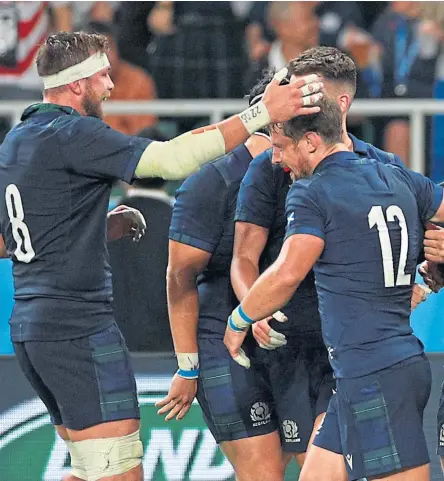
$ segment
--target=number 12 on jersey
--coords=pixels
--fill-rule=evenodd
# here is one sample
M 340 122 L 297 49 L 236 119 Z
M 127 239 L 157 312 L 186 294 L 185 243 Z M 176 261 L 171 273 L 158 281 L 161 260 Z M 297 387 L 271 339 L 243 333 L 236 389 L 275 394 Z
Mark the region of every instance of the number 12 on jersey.
M 369 228 L 377 227 L 381 249 L 384 275 L 385 287 L 392 287 L 397 286 L 410 285 L 411 281 L 411 275 L 405 273 L 406 264 L 408 252 L 408 232 L 405 217 L 401 208 L 395 205 L 392 205 L 387 208 L 386 213 L 387 221 L 386 220 L 381 206 L 373 206 L 368 215 Z M 401 231 L 401 244 L 399 264 L 395 284 L 393 253 L 387 222 L 395 222 L 396 219 L 398 221 Z
M 6 206 L 12 229 L 12 233 L 17 246 L 14 253 L 18 261 L 29 263 L 35 256 L 35 252 L 32 245 L 28 227 L 24 221 L 24 211 L 21 196 L 19 190 L 15 184 L 10 184 L 6 187 L 5 196 Z

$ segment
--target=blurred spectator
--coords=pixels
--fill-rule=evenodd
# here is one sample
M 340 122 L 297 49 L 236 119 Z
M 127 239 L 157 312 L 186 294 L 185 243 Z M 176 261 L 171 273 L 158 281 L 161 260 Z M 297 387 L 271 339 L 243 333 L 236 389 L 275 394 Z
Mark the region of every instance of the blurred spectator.
M 110 261 L 113 275 L 114 309 L 116 320 L 126 340 L 128 347 L 131 351 L 173 351 L 168 317 L 165 279 L 168 260 L 168 235 L 172 210 L 172 200 L 164 190 L 165 181 L 161 179 L 141 179 L 135 181 L 120 203 L 140 210 L 144 216 L 147 224 L 146 234 L 139 243 L 135 243 L 129 238 L 123 238 L 109 244 Z M 140 133 L 141 136 L 157 140 L 167 140 L 156 130 L 152 128 Z
M 149 24 L 156 34 L 149 48 L 151 71 L 157 86 L 159 98 L 235 98 L 242 97 L 243 91 L 242 79 L 245 66 L 244 46 L 244 30 L 242 22 L 238 21 L 231 9 L 230 2 L 158 2 L 150 13 Z
M 40 100 L 42 96 L 42 82 L 38 75 L 34 60 L 39 45 L 49 33 L 49 14 L 47 2 L 28 2 L 20 1 L 2 2 L 0 4 L 0 99 L 17 100 Z M 11 126 L 11 119 L 7 117 L 0 117 L 0 143 Z
M 360 7 L 358 6 L 358 2 L 328 1 L 317 2 L 316 13 L 319 19 L 319 41 L 320 45 L 337 47 L 341 48 L 340 41 L 340 37 L 349 26 L 361 29 L 363 28 L 363 19 Z
M 340 47 L 339 40 L 345 29 L 351 26 L 356 27 L 360 29 L 364 29 L 364 20 L 361 9 L 359 5 L 363 2 L 319 1 L 312 3 L 316 4 L 316 14 L 319 19 L 319 44 L 322 45 Z M 277 2 L 268 2 L 254 1 L 251 8 L 247 26 L 246 27 L 246 34 L 250 60 L 255 62 L 265 55 L 269 49 L 271 44 L 276 38 L 274 30 L 271 26 L 267 12 L 271 3 Z M 372 4 L 386 2 L 365 2 L 365 13 L 367 14 L 369 4 L 371 8 L 370 16 L 375 8 Z M 296 23 L 299 27 L 300 22 Z
M 246 29 L 246 37 L 250 62 L 257 62 L 263 57 L 268 54 L 271 44 L 276 38 L 274 32 L 268 23 L 267 14 L 270 2 L 266 1 L 253 1 L 247 20 Z
M 443 2 L 421 2 L 421 10 L 420 17 L 422 21 L 422 31 L 426 34 L 431 35 L 437 39 L 441 46 L 440 56 L 437 61 L 435 76 L 434 98 L 444 100 L 444 51 L 443 47 L 444 41 L 444 6 Z M 440 182 L 444 181 L 444 114 L 432 116 L 432 154 L 428 174 L 433 180 Z
M 436 66 L 440 51 L 440 44 L 439 40 L 425 31 L 419 18 L 421 2 L 392 1 L 375 24 L 373 30 L 373 36 L 380 43 L 382 51 L 381 60 L 380 94 L 382 98 L 432 98 L 434 86 Z M 396 154 L 408 163 L 410 142 L 410 134 L 408 118 L 398 118 L 381 122 L 384 129 L 384 137 L 383 148 Z
M 114 88 L 111 95 L 111 100 L 152 100 L 156 99 L 156 91 L 154 83 L 152 79 L 145 71 L 128 63 L 120 58 L 112 26 L 108 24 L 100 22 L 91 22 L 89 25 L 89 30 L 101 34 L 106 35 L 109 43 L 108 57 L 111 65 L 111 71 L 110 75 L 114 84 Z M 134 135 L 139 131 L 145 128 L 153 125 L 157 122 L 157 118 L 152 115 L 139 115 L 131 114 L 129 115 L 106 115 L 103 120 L 116 130 L 129 135 Z
M 278 70 L 286 66 L 289 60 L 297 56 L 307 49 L 317 45 L 319 38 L 319 25 L 318 20 L 314 12 L 315 2 L 300 2 L 285 1 L 281 2 L 269 2 L 268 17 L 270 26 L 273 28 L 276 38 L 271 45 L 269 51 L 264 54 L 260 59 L 252 63 L 246 77 L 246 86 L 249 87 L 255 83 L 265 68 L 270 68 Z
M 118 2 L 100 1 L 63 1 L 60 0 L 51 2 L 51 7 L 54 19 L 54 31 L 64 31 L 68 32 L 84 30 L 90 21 L 99 21 L 108 23 L 112 22 L 114 11 Z
M 148 25 L 148 17 L 157 2 L 135 1 L 122 1 L 119 6 L 115 14 L 115 20 L 117 40 L 120 54 L 123 59 L 142 68 L 150 73 L 149 56 L 147 52 L 147 47 L 154 36 Z
M 10 2 L 0 2 L 0 98 L 12 100 L 20 99 L 33 100 L 42 99 L 42 82 L 38 75 L 34 60 L 38 48 L 49 33 L 49 18 L 47 2 L 36 2 L 12 1 Z

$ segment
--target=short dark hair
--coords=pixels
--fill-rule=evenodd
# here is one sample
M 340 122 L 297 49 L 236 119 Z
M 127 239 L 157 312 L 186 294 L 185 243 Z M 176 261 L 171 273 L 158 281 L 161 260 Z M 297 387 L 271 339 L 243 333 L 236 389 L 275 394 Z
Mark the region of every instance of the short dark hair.
M 309 115 L 295 117 L 289 121 L 283 123 L 282 126 L 284 135 L 297 142 L 302 138 L 305 133 L 310 132 L 316 132 L 326 144 L 330 145 L 342 142 L 342 114 L 339 105 L 334 101 L 325 97 L 316 104 L 320 106 L 321 111 L 317 113 Z
M 38 50 L 36 61 L 39 76 L 46 76 L 55 74 L 67 68 L 77 64 L 85 60 L 92 55 L 98 52 L 106 52 L 108 49 L 108 43 L 107 39 L 104 35 L 96 34 L 91 34 L 84 32 L 77 32 L 71 33 L 63 32 L 59 32 L 48 37 Z
M 260 100 L 262 95 L 264 94 L 265 90 L 268 85 L 273 79 L 276 70 L 269 68 L 263 70 L 261 78 L 257 82 L 251 89 L 249 93 L 246 97 L 250 106 L 256 103 Z
M 320 74 L 327 80 L 349 84 L 352 89 L 354 95 L 356 91 L 357 72 L 355 63 L 350 57 L 335 47 L 318 46 L 313 48 L 306 50 L 300 55 L 290 61 L 288 66 L 290 75 L 294 75 L 298 76 L 316 73 Z
M 262 76 L 257 82 L 251 89 L 248 95 L 245 97 L 248 101 L 249 106 L 253 105 L 257 103 L 261 100 L 267 86 L 273 79 L 275 73 L 275 69 L 267 68 L 262 71 Z M 266 126 L 257 130 L 258 133 L 262 133 L 270 136 L 269 128 L 270 127 Z M 286 79 L 285 83 L 289 83 L 289 79 Z

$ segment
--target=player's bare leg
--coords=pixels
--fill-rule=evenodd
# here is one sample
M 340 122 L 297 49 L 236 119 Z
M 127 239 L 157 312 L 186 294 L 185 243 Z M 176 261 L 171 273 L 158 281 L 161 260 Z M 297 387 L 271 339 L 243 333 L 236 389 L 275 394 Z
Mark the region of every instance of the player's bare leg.
M 312 444 L 306 454 L 306 458 L 298 481 L 347 481 L 348 477 L 344 461 L 343 455 L 335 453 Z
M 134 434 L 139 430 L 140 424 L 139 420 L 133 419 L 126 420 L 114 421 L 93 426 L 82 430 L 76 430 L 68 429 L 66 430 L 71 441 L 75 443 L 88 440 L 101 440 L 109 438 L 122 438 Z M 100 481 L 143 481 L 143 467 L 141 462 L 139 464 L 130 469 L 122 474 L 100 477 Z M 126 446 L 121 447 L 126 448 Z
M 237 440 L 225 442 L 221 443 L 221 449 L 234 467 L 237 481 L 283 481 L 284 477 L 284 464 L 282 460 L 280 438 L 278 432 L 275 431 L 268 434 Z
M 65 442 L 69 442 L 70 440 L 68 434 L 68 433 L 65 427 L 60 425 L 56 425 L 55 428 L 58 434 Z M 86 474 L 85 477 L 80 478 L 71 473 L 63 477 L 61 481 L 85 481 L 86 479 Z
M 306 456 L 307 452 L 302 453 L 283 453 L 283 458 L 285 467 L 287 467 L 290 461 L 294 458 L 300 467 L 302 467 L 305 461 Z M 325 413 L 320 413 L 316 418 L 313 427 L 312 434 L 311 434 L 307 449 L 308 450 L 312 444 L 314 438 L 323 420 Z

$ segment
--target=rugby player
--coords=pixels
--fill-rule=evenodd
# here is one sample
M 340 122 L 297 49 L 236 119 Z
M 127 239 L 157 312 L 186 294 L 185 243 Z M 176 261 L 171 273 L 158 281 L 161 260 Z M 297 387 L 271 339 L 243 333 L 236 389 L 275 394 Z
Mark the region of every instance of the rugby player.
M 237 303 L 230 282 L 230 269 L 234 232 L 234 216 L 239 185 L 252 159 L 271 146 L 268 136 L 258 133 L 250 137 L 245 144 L 229 154 L 202 168 L 199 172 L 188 178 L 177 192 L 170 231 L 169 260 L 167 275 L 168 302 L 171 328 L 179 365 L 179 369 L 172 382 L 168 395 L 157 404 L 160 414 L 168 413 L 165 420 L 184 418 L 196 394 L 207 425 L 234 468 L 238 481 L 283 480 L 283 467 L 277 426 L 272 416 L 267 386 L 259 368 L 245 369 L 232 360 L 223 343 L 226 319 Z M 270 80 L 254 86 L 250 94 L 250 102 L 259 100 Z M 250 345 L 254 350 L 255 344 L 251 337 Z
M 319 426 L 331 396 L 334 383 L 321 333 L 321 324 L 313 273 L 310 272 L 283 311 L 289 321 L 283 324 L 274 319 L 259 321 L 253 325 L 254 337 L 265 350 L 257 349 L 255 355 L 266 367 L 271 394 L 274 402 L 286 463 L 293 457 L 302 465 L 309 442 Z M 272 164 L 272 153 L 271 149 L 252 161 L 240 187 L 238 198 L 231 280 L 238 299 L 242 300 L 262 271 L 277 259 L 286 232 L 285 199 L 291 183 L 290 172 L 286 172 L 281 166 Z M 352 59 L 336 48 L 319 46 L 308 50 L 290 62 L 289 73 L 297 76 L 315 72 L 323 79 L 325 96 L 337 102 L 342 113 L 343 142 L 360 157 L 370 156 L 384 163 L 403 164 L 398 157 L 380 150 L 348 134 L 346 128 L 346 117 L 356 91 L 356 68 Z M 412 299 L 412 307 L 425 299 L 425 292 L 416 286 Z M 276 139 L 280 135 L 278 126 L 271 126 L 271 136 Z M 268 82 L 273 78 L 270 71 L 263 81 Z M 279 347 L 283 342 L 282 333 L 286 342 L 285 347 Z
M 273 142 L 273 148 L 278 150 L 274 160 L 289 167 L 297 180 L 290 189 L 287 200 L 287 223 L 286 238 L 277 260 L 256 282 L 229 319 L 224 341 L 233 358 L 245 362 L 245 356 L 240 347 L 250 325 L 284 307 L 310 270 L 314 268 L 324 339 L 337 383 L 324 420 L 308 452 L 300 477 L 301 481 L 342 479 L 344 460 L 350 481 L 362 478 L 407 481 L 425 481 L 430 479 L 428 453 L 423 428 L 423 413 L 430 394 L 431 380 L 430 367 L 421 343 L 413 334 L 409 321 L 414 274 L 423 236 L 422 223 L 444 220 L 443 189 L 420 174 L 393 164 L 385 164 L 349 151 L 343 140 L 342 115 L 337 103 L 326 98 L 320 102 L 321 112 L 309 117 L 294 119 L 283 124 L 284 136 Z
M 47 408 L 59 434 L 67 443 L 74 469 L 68 481 L 86 480 L 141 481 L 143 477 L 141 460 L 143 453 L 139 432 L 139 409 L 134 375 L 126 345 L 115 322 L 111 306 L 112 290 L 106 243 L 106 218 L 111 187 L 116 179 L 129 182 L 136 177 L 182 178 L 197 170 L 201 164 L 224 154 L 243 142 L 255 131 L 272 121 L 280 121 L 320 110 L 317 106 L 309 107 L 322 97 L 322 85 L 317 76 L 311 76 L 294 85 L 278 86 L 284 71 L 268 86 L 262 100 L 243 112 L 215 125 L 182 135 L 168 142 L 153 142 L 147 139 L 126 136 L 111 129 L 102 121 L 102 102 L 110 97 L 113 87 L 109 74 L 106 37 L 94 34 L 61 32 L 48 37 L 37 53 L 37 70 L 44 83 L 43 103 L 33 104 L 24 111 L 21 122 L 9 132 L 0 148 L 0 226 L 7 252 L 12 259 L 15 290 L 15 303 L 10 322 L 12 339 L 16 355 L 22 369 Z

